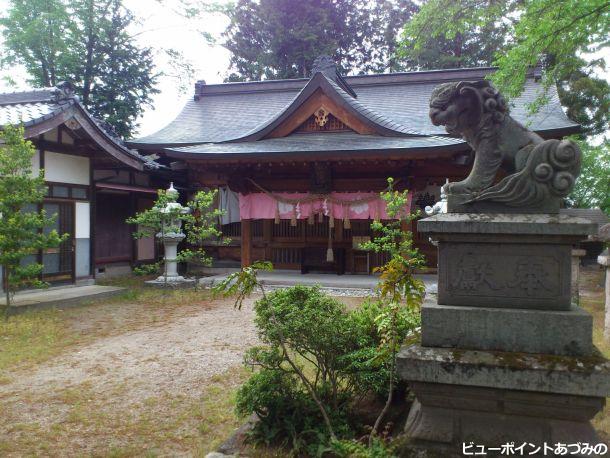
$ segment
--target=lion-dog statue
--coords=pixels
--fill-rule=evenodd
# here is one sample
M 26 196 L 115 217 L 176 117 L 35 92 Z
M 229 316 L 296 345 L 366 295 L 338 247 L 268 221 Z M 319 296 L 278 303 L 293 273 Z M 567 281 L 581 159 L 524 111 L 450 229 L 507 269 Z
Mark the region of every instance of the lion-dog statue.
M 472 169 L 468 177 L 462 181 L 446 184 L 442 190 L 450 202 L 452 197 L 468 211 L 469 206 L 476 207 L 478 203 L 487 202 L 486 207 L 499 211 L 510 206 L 513 211 L 527 209 L 540 209 L 544 212 L 556 212 L 559 208 L 559 201 L 569 194 L 579 173 L 581 153 L 577 145 L 569 140 L 545 140 L 512 118 L 504 98 L 488 81 L 464 81 L 445 83 L 435 88 L 431 95 L 429 116 L 434 126 L 443 125 L 449 134 L 462 137 L 474 151 L 475 155 Z M 498 170 L 502 168 L 507 176 L 497 181 Z

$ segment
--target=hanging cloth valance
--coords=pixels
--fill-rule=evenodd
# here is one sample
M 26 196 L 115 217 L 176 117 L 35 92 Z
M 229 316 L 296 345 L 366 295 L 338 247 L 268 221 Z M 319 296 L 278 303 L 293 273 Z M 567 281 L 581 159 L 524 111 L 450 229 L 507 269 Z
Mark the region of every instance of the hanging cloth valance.
M 388 219 L 385 202 L 380 198 L 379 193 L 371 192 L 334 192 L 324 195 L 305 193 L 271 193 L 267 191 L 245 195 L 239 194 L 240 219 L 274 219 L 278 224 L 280 219 L 287 219 L 296 224 L 296 220 L 306 219 L 313 225 L 315 215 L 318 214 L 320 221 L 323 216 L 328 216 L 333 225 L 335 219 L 341 219 L 344 223 L 344 227 L 349 228 L 349 220 Z M 411 200 L 411 193 L 409 193 L 408 206 L 406 210 L 410 212 Z

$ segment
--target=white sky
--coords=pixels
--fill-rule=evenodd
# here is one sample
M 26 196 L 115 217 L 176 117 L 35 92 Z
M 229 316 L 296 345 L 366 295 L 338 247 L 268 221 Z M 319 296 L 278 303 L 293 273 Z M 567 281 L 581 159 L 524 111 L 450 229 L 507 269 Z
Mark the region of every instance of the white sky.
M 171 77 L 160 78 L 158 88 L 161 92 L 154 97 L 153 109 L 147 108 L 140 122 L 139 137 L 155 132 L 173 120 L 189 98 L 194 96 L 194 81 L 202 79 L 209 83 L 219 83 L 223 81 L 228 69 L 230 53 L 220 45 L 209 45 L 199 31 L 205 31 L 220 41 L 220 36 L 228 24 L 228 19 L 221 14 L 207 15 L 202 20 L 186 19 L 172 10 L 171 5 L 179 2 L 168 0 L 163 6 L 154 0 L 126 0 L 125 4 L 141 21 L 138 27 L 142 33 L 136 37 L 142 44 L 156 49 L 173 48 L 181 51 L 195 68 L 195 79 L 188 84 L 187 93 L 180 93 L 175 79 Z M 159 69 L 166 68 L 167 60 L 162 53 L 156 56 L 156 64 Z M 218 3 L 228 2 L 222 0 Z
M 161 92 L 153 97 L 153 108 L 146 108 L 141 118 L 139 131 L 134 137 L 142 136 L 155 132 L 173 120 L 189 98 L 193 96 L 195 80 L 203 79 L 208 83 L 218 83 L 223 81 L 229 65 L 229 52 L 220 45 L 209 45 L 199 30 L 205 31 L 220 41 L 220 36 L 228 24 L 228 19 L 220 14 L 209 14 L 200 20 L 186 19 L 172 9 L 179 5 L 177 0 L 166 0 L 162 3 L 156 0 L 125 0 L 125 5 L 132 10 L 139 23 L 134 26 L 132 32 L 140 44 L 151 47 L 158 51 L 165 48 L 173 48 L 180 51 L 195 69 L 194 79 L 188 84 L 186 93 L 180 93 L 175 77 L 160 77 L 157 87 Z M 0 92 L 28 89 L 26 72 L 21 67 L 0 70 L 0 76 L 10 76 L 18 85 L 10 86 L 0 79 Z M 167 58 L 163 52 L 158 52 L 154 55 L 157 71 L 167 69 Z M 0 0 L 0 10 L 5 11 L 8 5 L 8 0 Z M 228 0 L 220 0 L 220 4 Z

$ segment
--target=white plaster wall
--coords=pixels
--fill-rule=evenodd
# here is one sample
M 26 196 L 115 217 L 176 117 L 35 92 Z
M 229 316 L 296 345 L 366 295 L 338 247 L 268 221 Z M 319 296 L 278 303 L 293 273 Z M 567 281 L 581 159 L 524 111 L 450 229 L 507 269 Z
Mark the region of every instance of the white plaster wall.
M 90 238 L 90 204 L 87 202 L 75 202 L 75 238 L 79 239 L 84 238 Z
M 32 176 L 33 176 L 37 177 L 39 173 L 40 169 L 40 153 L 37 149 L 35 154 L 32 158 L 31 165 L 32 163 L 31 168 Z
M 45 154 L 45 178 L 47 181 L 60 182 L 74 184 L 89 185 L 90 178 L 89 165 L 89 158 L 46 151 Z

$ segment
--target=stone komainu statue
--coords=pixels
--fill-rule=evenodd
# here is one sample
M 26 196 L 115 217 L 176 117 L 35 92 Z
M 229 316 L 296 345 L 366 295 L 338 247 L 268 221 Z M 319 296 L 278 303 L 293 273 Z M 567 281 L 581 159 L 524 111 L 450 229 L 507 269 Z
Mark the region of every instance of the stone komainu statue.
M 462 206 L 462 211 L 468 211 L 468 206 L 475 207 L 484 202 L 491 208 L 534 209 L 553 212 L 558 211 L 560 199 L 570 194 L 579 173 L 581 152 L 576 144 L 569 140 L 545 140 L 510 117 L 506 102 L 501 94 L 486 81 L 445 83 L 434 89 L 430 101 L 430 118 L 434 125 L 444 125 L 449 134 L 460 136 L 471 146 L 475 153 L 474 163 L 470 174 L 464 181 L 446 184 L 443 189 L 448 198 L 450 210 L 452 198 Z M 496 176 L 501 167 L 508 175 L 495 184 Z

